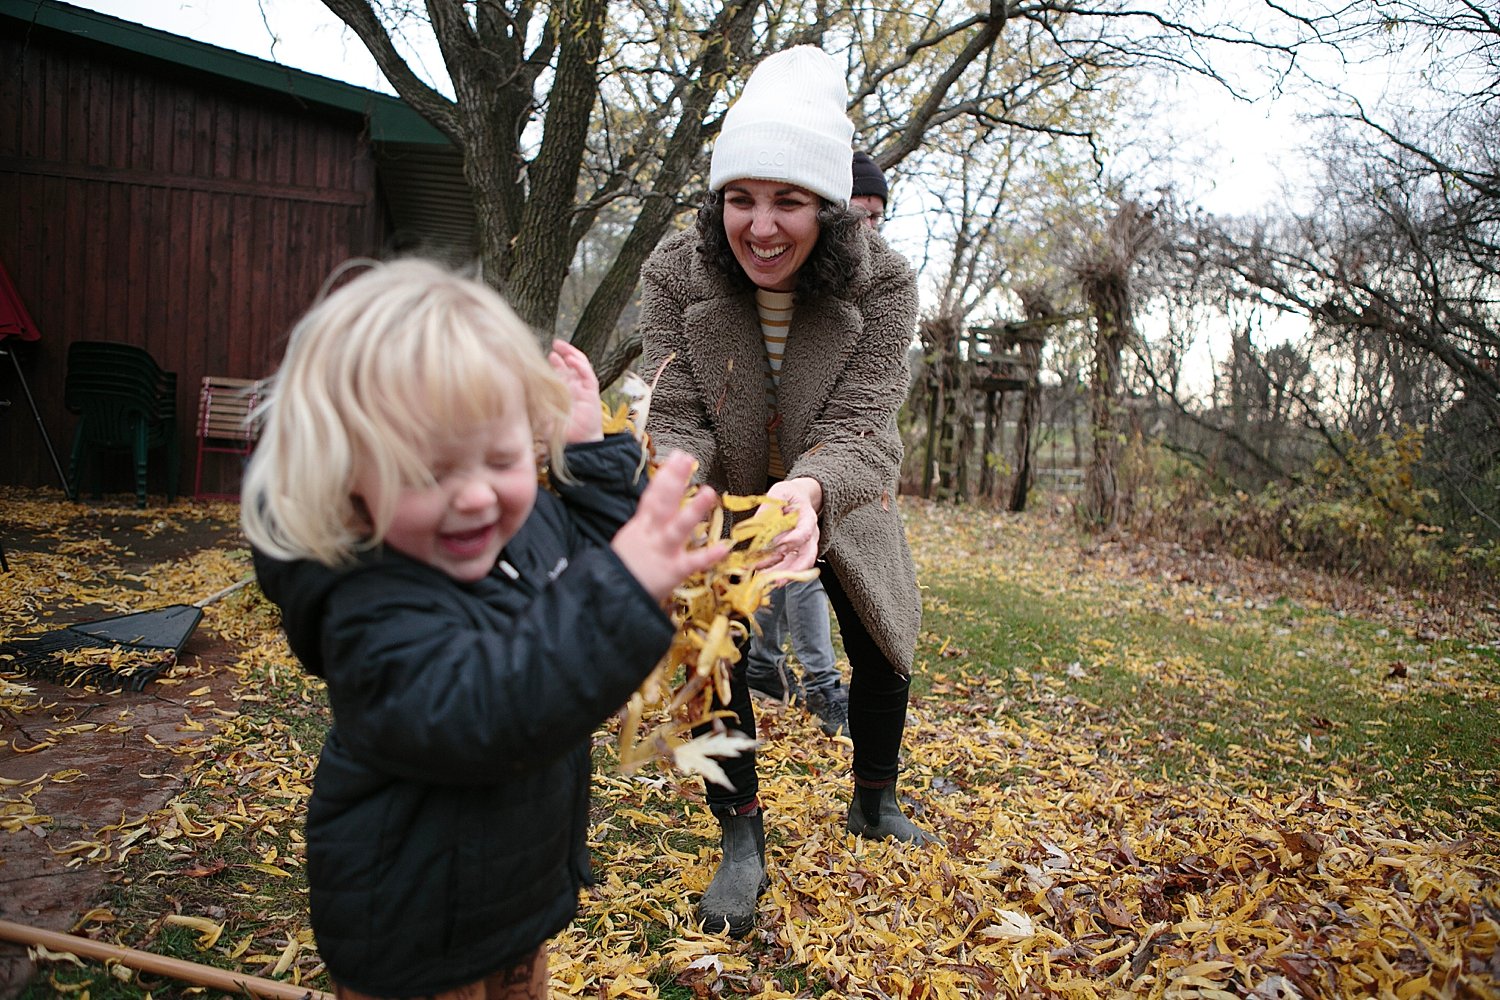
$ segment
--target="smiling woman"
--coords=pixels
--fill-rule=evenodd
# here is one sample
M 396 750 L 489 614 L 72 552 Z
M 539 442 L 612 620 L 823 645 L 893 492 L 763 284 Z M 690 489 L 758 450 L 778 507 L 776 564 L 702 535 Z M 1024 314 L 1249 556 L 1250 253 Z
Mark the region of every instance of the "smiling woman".
M 723 226 L 731 249 L 740 266 L 758 288 L 783 292 L 794 291 L 798 274 L 818 240 L 819 230 L 818 217 L 819 201 L 815 195 L 801 188 L 774 181 L 743 179 L 731 183 L 724 188 Z
M 766 495 L 798 519 L 778 540 L 782 569 L 801 570 L 818 563 L 851 666 L 847 728 L 853 744 L 853 785 L 845 827 L 853 834 L 921 845 L 932 837 L 902 814 L 895 791 L 920 610 L 915 576 L 895 498 L 902 447 L 894 418 L 909 385 L 906 352 L 914 330 L 918 301 L 914 273 L 851 206 L 853 140 L 843 68 L 822 50 L 801 45 L 759 63 L 726 117 L 711 160 L 710 189 L 694 229 L 668 238 L 643 269 L 642 318 L 645 370 L 660 371 L 647 429 L 659 447 L 683 449 L 697 459 L 701 476 L 716 489 L 738 495 Z M 710 784 L 705 795 L 721 828 L 722 862 L 697 907 L 705 929 L 743 935 L 754 925 L 758 897 L 768 884 L 754 751 L 722 763 L 731 788 Z M 743 658 L 736 664 L 725 709 L 731 727 L 753 737 L 756 727 Z

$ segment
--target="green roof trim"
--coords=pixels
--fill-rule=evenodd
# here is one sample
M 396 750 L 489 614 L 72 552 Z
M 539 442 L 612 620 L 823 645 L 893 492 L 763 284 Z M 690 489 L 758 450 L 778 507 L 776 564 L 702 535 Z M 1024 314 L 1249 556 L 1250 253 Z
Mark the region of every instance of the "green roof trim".
M 354 112 L 367 117 L 373 141 L 428 145 L 451 145 L 450 140 L 399 98 L 363 88 L 53 0 L 0 0 L 0 16 L 51 29 L 145 56 L 288 95 L 294 99 Z

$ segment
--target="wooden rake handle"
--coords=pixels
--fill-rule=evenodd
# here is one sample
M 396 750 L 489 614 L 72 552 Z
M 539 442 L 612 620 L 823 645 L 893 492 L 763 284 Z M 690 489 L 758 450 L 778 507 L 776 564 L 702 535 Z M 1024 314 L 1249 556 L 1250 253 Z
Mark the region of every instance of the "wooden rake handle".
M 191 607 L 203 608 L 222 599 L 239 590 L 253 581 L 256 577 L 252 573 L 231 585 L 199 601 L 193 603 Z
M 232 995 L 249 996 L 266 1000 L 335 1000 L 332 994 L 292 984 L 256 977 L 77 936 L 0 920 L 0 939 L 24 945 L 40 945 L 48 949 L 102 962 L 113 962 L 144 972 L 209 987 Z

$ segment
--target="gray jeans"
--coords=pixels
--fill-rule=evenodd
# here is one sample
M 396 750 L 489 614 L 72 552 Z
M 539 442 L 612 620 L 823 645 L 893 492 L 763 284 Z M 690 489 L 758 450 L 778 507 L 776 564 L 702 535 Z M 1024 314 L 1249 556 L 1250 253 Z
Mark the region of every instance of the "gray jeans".
M 760 637 L 752 636 L 747 656 L 747 676 L 776 676 L 786 668 L 785 637 L 789 631 L 792 649 L 802 666 L 802 686 L 806 695 L 827 693 L 838 687 L 841 680 L 833 649 L 828 598 L 820 579 L 805 582 L 793 581 L 773 591 L 769 603 L 756 614 L 762 633 Z

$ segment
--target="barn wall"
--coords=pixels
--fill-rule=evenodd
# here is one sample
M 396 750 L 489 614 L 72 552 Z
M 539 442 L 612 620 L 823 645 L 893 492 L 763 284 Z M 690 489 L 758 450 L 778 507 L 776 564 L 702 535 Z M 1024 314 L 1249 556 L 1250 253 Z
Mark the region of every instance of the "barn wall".
M 113 340 L 143 347 L 178 377 L 182 491 L 192 487 L 198 383 L 204 374 L 256 377 L 272 371 L 287 331 L 334 267 L 351 256 L 378 255 L 385 231 L 371 154 L 359 117 L 299 106 L 286 97 L 36 29 L 24 38 L 13 23 L 0 18 L 0 257 L 43 336 L 36 344 L 0 343 L 15 350 L 65 469 L 75 421 L 61 402 L 67 346 L 75 340 Z M 13 402 L 0 416 L 0 484 L 58 486 L 58 480 L 8 361 L 0 369 L 0 396 Z M 133 488 L 122 466 L 110 489 Z M 164 491 L 165 477 L 153 472 L 152 492 Z

